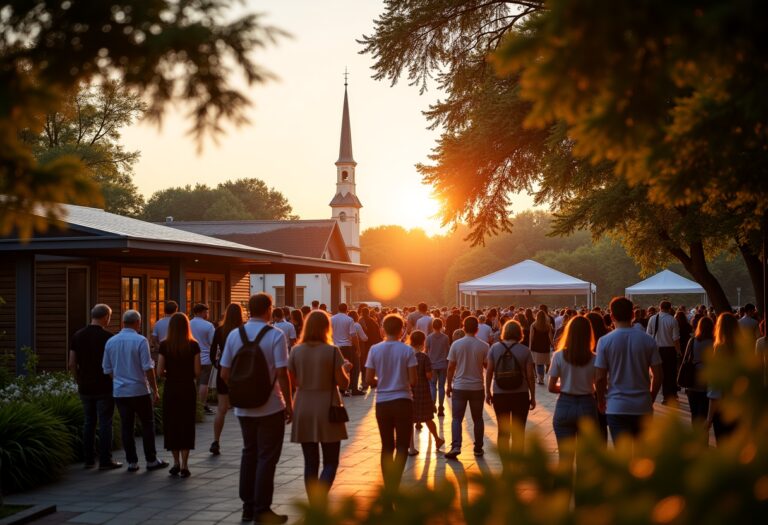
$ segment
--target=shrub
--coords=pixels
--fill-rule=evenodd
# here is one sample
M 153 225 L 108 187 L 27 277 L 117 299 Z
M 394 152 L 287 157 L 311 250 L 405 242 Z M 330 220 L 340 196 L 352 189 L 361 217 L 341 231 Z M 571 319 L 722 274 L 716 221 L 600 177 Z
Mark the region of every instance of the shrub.
M 82 404 L 79 398 L 73 395 L 66 395 L 64 396 L 51 396 L 41 397 L 32 402 L 41 410 L 46 410 L 60 420 L 66 429 L 69 439 L 71 449 L 73 453 L 72 459 L 79 462 L 83 460 L 83 438 L 84 416 Z
M 2 472 L 0 478 L 3 492 L 15 492 L 31 488 L 55 479 L 72 459 L 71 440 L 65 424 L 48 410 L 42 410 L 34 404 L 16 402 L 0 404 L 0 463 Z

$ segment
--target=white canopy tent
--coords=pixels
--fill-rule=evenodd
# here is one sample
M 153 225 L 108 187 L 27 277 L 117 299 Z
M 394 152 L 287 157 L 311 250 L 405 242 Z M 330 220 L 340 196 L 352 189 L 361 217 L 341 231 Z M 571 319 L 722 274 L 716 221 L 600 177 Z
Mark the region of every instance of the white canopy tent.
M 703 295 L 706 303 L 706 292 L 699 284 L 669 270 L 663 270 L 663 271 L 636 284 L 625 289 L 625 295 L 630 299 L 634 296 L 639 295 L 672 294 L 698 294 Z
M 521 262 L 485 276 L 458 284 L 459 304 L 466 304 L 471 307 L 478 307 L 480 295 L 586 295 L 588 307 L 592 307 L 594 303 L 595 285 L 558 271 L 532 260 L 525 260 Z

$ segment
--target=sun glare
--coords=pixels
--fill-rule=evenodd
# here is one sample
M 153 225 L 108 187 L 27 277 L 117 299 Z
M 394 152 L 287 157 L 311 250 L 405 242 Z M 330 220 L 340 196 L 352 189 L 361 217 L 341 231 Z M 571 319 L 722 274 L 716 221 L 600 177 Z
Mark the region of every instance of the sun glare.
M 374 298 L 383 301 L 391 300 L 400 294 L 402 287 L 402 280 L 399 274 L 395 271 L 389 268 L 381 268 L 370 274 L 368 286 Z
M 398 208 L 399 219 L 398 224 L 407 229 L 420 228 L 424 230 L 428 235 L 433 236 L 441 233 L 445 230 L 440 226 L 440 221 L 436 216 L 439 211 L 439 203 L 432 197 L 430 189 L 426 186 L 419 186 L 419 190 L 405 192 L 400 198 L 400 205 Z

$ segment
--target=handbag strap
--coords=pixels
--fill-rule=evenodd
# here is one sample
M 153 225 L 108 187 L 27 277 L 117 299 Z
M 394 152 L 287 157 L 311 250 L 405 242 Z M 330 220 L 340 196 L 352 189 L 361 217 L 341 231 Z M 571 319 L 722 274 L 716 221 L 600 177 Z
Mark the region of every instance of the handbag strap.
M 332 355 L 331 360 L 331 378 L 330 401 L 330 406 L 334 406 L 334 396 L 336 387 L 335 374 L 335 364 L 336 348 L 331 346 L 331 351 Z

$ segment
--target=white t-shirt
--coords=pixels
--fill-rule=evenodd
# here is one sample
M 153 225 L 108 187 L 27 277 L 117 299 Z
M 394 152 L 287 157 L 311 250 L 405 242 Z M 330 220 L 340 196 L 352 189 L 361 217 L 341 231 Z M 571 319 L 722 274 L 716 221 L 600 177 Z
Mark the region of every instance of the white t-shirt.
M 573 395 L 589 395 L 594 393 L 595 374 L 594 355 L 587 364 L 583 366 L 576 366 L 567 362 L 564 358 L 564 351 L 558 351 L 553 355 L 549 371 L 550 378 L 560 378 L 560 387 L 562 393 Z
M 199 344 L 201 351 L 201 365 L 211 365 L 210 352 L 210 348 L 212 344 L 215 331 L 214 325 L 210 322 L 200 317 L 193 317 L 190 321 L 190 329 L 194 338 Z
M 340 347 L 347 347 L 352 346 L 352 341 L 351 337 L 355 335 L 354 328 L 354 320 L 345 313 L 340 312 L 331 317 L 332 335 L 334 345 Z
M 152 330 L 151 335 L 157 338 L 158 341 L 162 342 L 167 336 L 168 327 L 170 319 L 170 316 L 165 316 L 157 321 L 154 326 Z
M 456 370 L 453 379 L 453 389 L 458 390 L 483 390 L 484 366 L 485 365 L 489 349 L 488 343 L 479 340 L 476 336 L 466 335 L 466 336 L 453 342 L 449 350 L 447 361 L 456 363 Z
M 274 323 L 274 327 L 282 331 L 287 338 L 289 345 L 291 340 L 296 340 L 297 336 L 295 326 L 291 323 L 284 320 L 279 322 Z
M 364 330 L 359 322 L 355 322 L 353 325 L 353 333 L 358 337 L 359 341 L 364 342 L 368 341 L 368 337 Z
M 674 347 L 674 342 L 680 340 L 679 325 L 676 319 L 671 314 L 664 312 L 660 312 L 649 319 L 646 333 L 654 338 L 658 347 Z
M 399 399 L 412 399 L 411 387 L 409 381 L 408 368 L 418 367 L 418 363 L 414 349 L 407 345 L 398 341 L 384 341 L 371 347 L 364 367 L 375 370 L 375 374 L 378 379 L 376 403 L 384 402 Z
M 492 339 L 492 328 L 488 325 L 484 323 L 479 323 L 476 338 L 488 344 Z
M 425 315 L 418 319 L 415 324 L 416 330 L 422 331 L 426 336 L 431 332 L 431 328 L 433 319 L 430 315 Z
M 278 368 L 286 368 L 288 364 L 288 349 L 285 336 L 281 330 L 273 328 L 267 332 L 261 341 L 260 346 L 267 362 L 271 379 L 274 383 L 274 389 L 267 402 L 259 408 L 235 408 L 235 415 L 239 417 L 261 417 L 271 415 L 285 409 L 285 403 L 279 383 L 275 380 Z M 223 368 L 231 368 L 234 357 L 243 345 L 239 330 L 233 330 L 227 337 L 220 363 Z M 249 319 L 244 325 L 248 340 L 253 341 L 266 323 L 261 320 Z

